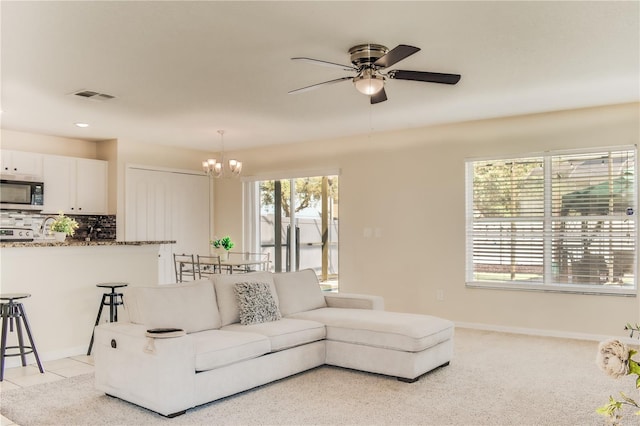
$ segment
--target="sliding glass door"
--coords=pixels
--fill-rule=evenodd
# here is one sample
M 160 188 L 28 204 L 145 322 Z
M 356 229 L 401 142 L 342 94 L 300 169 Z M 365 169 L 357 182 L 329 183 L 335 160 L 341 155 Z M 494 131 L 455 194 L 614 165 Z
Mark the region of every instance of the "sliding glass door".
M 257 182 L 259 203 L 259 242 L 261 251 L 270 253 L 271 267 L 273 272 L 293 271 L 310 268 L 316 272 L 325 289 L 337 290 L 338 270 L 338 176 L 316 176 L 274 180 L 265 180 Z

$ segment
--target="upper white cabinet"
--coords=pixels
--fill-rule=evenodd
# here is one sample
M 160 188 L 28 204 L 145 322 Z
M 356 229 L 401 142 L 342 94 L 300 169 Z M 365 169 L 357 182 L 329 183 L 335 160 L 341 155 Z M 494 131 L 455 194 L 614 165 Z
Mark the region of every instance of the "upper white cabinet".
M 51 156 L 45 155 L 43 162 L 44 190 L 44 213 L 57 213 L 61 211 L 67 214 L 107 214 L 107 181 L 108 170 L 107 161 L 58 156 Z
M 0 151 L 1 159 L 1 172 L 8 174 L 31 175 L 41 177 L 43 173 L 43 154 L 29 152 L 6 150 Z

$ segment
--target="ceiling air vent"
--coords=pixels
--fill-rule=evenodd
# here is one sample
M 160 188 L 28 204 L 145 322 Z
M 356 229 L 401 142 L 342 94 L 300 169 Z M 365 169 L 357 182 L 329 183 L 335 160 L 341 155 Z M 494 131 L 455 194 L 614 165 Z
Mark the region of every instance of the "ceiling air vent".
M 88 90 L 83 90 L 73 93 L 73 95 L 83 98 L 99 101 L 105 101 L 110 100 L 115 98 L 115 96 Z

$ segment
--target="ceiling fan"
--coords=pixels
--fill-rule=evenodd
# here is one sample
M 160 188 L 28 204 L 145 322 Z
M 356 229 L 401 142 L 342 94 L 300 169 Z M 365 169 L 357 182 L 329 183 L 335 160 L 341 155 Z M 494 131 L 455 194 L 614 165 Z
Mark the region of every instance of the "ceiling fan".
M 396 70 L 382 71 L 419 51 L 420 48 L 402 44 L 390 50 L 385 46 L 377 44 L 360 44 L 349 49 L 351 65 L 346 65 L 304 57 L 295 57 L 291 60 L 308 62 L 313 64 L 341 69 L 345 71 L 356 72 L 355 76 L 347 76 L 311 85 L 288 92 L 290 94 L 296 94 L 319 88 L 323 86 L 348 80 L 352 80 L 357 90 L 364 94 L 369 95 L 371 104 L 376 104 L 387 100 L 384 86 L 387 79 L 408 80 L 455 85 L 462 77 L 458 74 L 452 74 L 418 71 Z

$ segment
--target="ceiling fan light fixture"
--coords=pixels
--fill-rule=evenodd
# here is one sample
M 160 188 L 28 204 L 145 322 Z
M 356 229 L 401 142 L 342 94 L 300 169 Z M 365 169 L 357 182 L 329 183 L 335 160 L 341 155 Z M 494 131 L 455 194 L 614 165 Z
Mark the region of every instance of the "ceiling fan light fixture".
M 384 86 L 387 78 L 395 80 L 407 80 L 431 83 L 447 84 L 452 85 L 457 84 L 461 77 L 459 74 L 451 74 L 432 72 L 389 69 L 394 65 L 419 51 L 419 47 L 401 44 L 390 50 L 384 45 L 369 43 L 353 46 L 349 50 L 351 65 L 347 65 L 304 57 L 295 57 L 291 60 L 300 60 L 322 66 L 337 68 L 342 70 L 356 72 L 355 76 L 347 76 L 330 80 L 293 90 L 287 93 L 291 94 L 300 93 L 344 81 L 351 80 L 358 91 L 364 95 L 369 96 L 371 105 L 387 101 L 387 94 Z
M 354 78 L 353 81 L 355 86 L 358 91 L 365 95 L 372 95 L 377 93 L 384 88 L 384 77 L 376 74 L 372 69 L 365 69 L 362 74 Z

